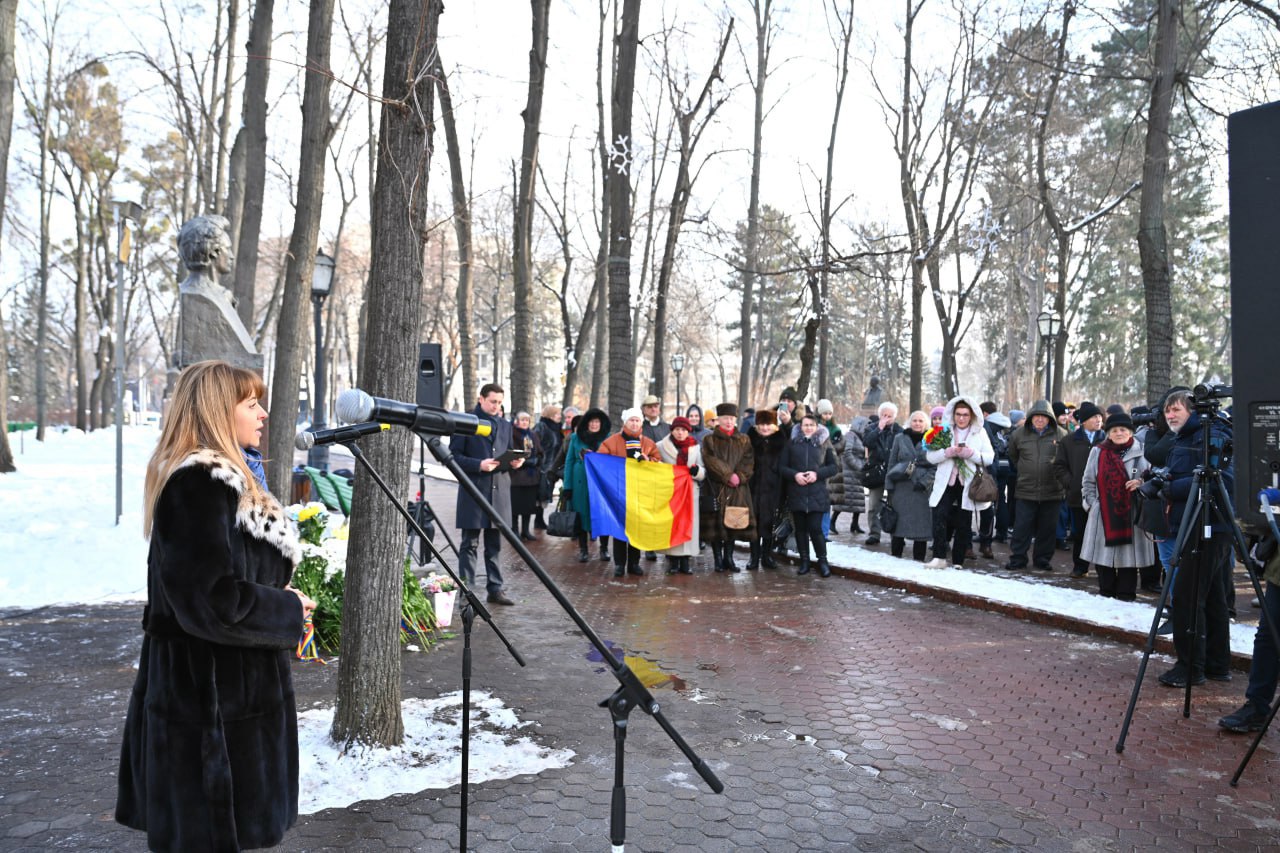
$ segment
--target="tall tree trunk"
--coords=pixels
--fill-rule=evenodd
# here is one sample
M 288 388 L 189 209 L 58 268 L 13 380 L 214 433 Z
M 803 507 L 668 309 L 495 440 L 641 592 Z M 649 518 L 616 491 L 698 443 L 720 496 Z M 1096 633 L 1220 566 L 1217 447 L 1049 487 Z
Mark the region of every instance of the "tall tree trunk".
M 294 439 L 306 327 L 306 309 L 315 257 L 322 209 L 327 147 L 331 133 L 329 93 L 331 74 L 329 63 L 334 0 L 311 0 L 307 44 L 307 71 L 304 84 L 302 134 L 295 219 L 288 250 L 285 282 L 277 330 L 275 361 L 272 380 L 270 417 L 275 426 L 268 434 L 268 484 L 275 495 L 290 494 Z
M 266 167 L 266 141 L 267 87 L 271 59 L 273 0 L 255 0 L 248 41 L 241 126 L 233 146 L 230 165 L 231 183 L 227 207 L 234 252 L 236 258 L 233 293 L 237 302 L 237 313 L 248 330 L 254 328 L 255 285 L 259 256 L 259 233 L 261 228 Z
M 88 256 L 89 225 L 82 210 L 82 201 L 78 194 L 74 199 L 76 227 L 76 246 L 75 250 L 76 272 L 73 344 L 74 348 L 75 392 L 76 409 L 75 418 L 76 429 L 89 431 L 87 406 L 88 400 L 88 379 L 85 346 L 85 332 L 88 309 L 89 267 Z
M 514 338 L 509 395 L 511 411 L 537 411 L 534 405 L 539 389 L 535 377 L 535 362 L 533 324 L 531 242 L 541 112 L 545 82 L 549 29 L 550 0 L 530 0 L 532 15 L 532 44 L 529 54 L 529 80 L 526 106 L 523 112 L 524 129 L 517 196 L 514 204 L 513 251 Z
M 753 0 L 756 29 L 756 56 L 755 79 L 753 84 L 754 102 L 752 160 L 748 206 L 745 254 L 742 272 L 742 299 L 740 311 L 740 345 L 741 355 L 737 399 L 740 410 L 748 405 L 752 375 L 752 312 L 758 260 L 760 189 L 762 154 L 762 129 L 764 117 L 764 94 L 769 73 L 770 37 L 772 0 Z
M 17 0 L 0 0 L 0 231 L 2 231 L 7 197 L 7 171 L 12 132 L 14 100 L 13 96 L 16 77 L 15 55 Z M 0 357 L 4 357 L 6 364 L 0 366 L 0 474 L 15 471 L 14 459 L 7 435 L 8 414 L 7 409 L 9 397 L 7 360 L 8 344 L 2 309 L 0 305 Z M 3 241 L 0 241 L 0 254 L 3 250 Z
M 47 419 L 47 371 L 48 295 L 50 264 L 50 224 L 53 189 L 50 185 L 50 152 L 53 93 L 53 77 L 54 33 L 49 31 L 48 36 L 43 99 L 41 110 L 41 149 L 39 166 L 39 291 L 37 311 L 36 350 L 36 377 L 35 381 L 37 440 L 44 441 Z
M 368 325 L 377 332 L 378 346 L 363 347 L 360 386 L 371 393 L 396 399 L 412 399 L 415 383 L 414 372 L 407 368 L 416 362 L 421 309 L 428 206 L 427 190 L 434 123 L 433 80 L 441 0 L 391 0 L 389 7 L 378 168 L 372 203 L 372 257 L 368 290 Z M 362 469 L 357 476 L 356 491 L 360 509 L 352 518 L 340 656 L 337 699 L 331 736 L 337 741 L 389 746 L 402 742 L 399 618 L 403 585 L 402 524 L 380 502 L 385 500 Z M 395 431 L 385 441 L 372 443 L 367 452 L 373 467 L 384 473 L 395 495 L 406 494 L 411 451 L 408 431 Z
M 911 276 L 911 352 L 909 406 L 912 411 L 921 407 L 923 396 L 923 308 L 925 285 L 918 205 L 911 179 L 911 154 L 915 145 L 910 88 L 913 75 L 912 57 L 914 20 L 920 6 L 913 7 L 914 0 L 905 0 L 903 79 L 902 84 L 902 102 L 898 120 L 898 137 L 896 144 L 899 161 L 899 179 L 910 252 Z
M 640 0 L 624 0 L 621 24 L 618 34 L 612 102 L 612 167 L 614 171 L 609 180 L 610 244 L 608 261 L 609 331 L 608 399 L 610 410 L 616 415 L 634 402 L 634 355 L 631 351 L 630 261 L 632 237 L 631 202 L 631 174 L 634 152 L 634 141 L 631 128 L 636 62 L 639 40 L 638 33 Z
M 1158 0 L 1157 9 L 1155 52 L 1143 169 L 1143 183 L 1140 196 L 1138 242 L 1144 287 L 1147 331 L 1147 400 L 1156 400 L 1167 391 L 1171 384 L 1173 353 L 1173 328 L 1171 298 L 1171 273 L 1165 222 L 1165 191 L 1170 155 L 1169 133 L 1171 120 L 1180 4 L 1175 0 Z
M 437 70 L 436 79 L 442 120 L 446 137 L 447 153 L 450 170 L 454 228 L 457 242 L 458 266 L 458 279 L 456 292 L 459 350 L 463 379 L 463 387 L 468 395 L 479 389 L 476 362 L 476 350 L 472 321 L 473 304 L 472 281 L 472 249 L 470 204 L 465 183 L 455 115 L 447 78 L 442 61 L 437 51 Z
M 597 308 L 595 324 L 591 381 L 587 403 L 606 408 L 608 401 L 605 395 L 605 371 L 607 360 L 609 310 L 608 249 L 611 224 L 609 203 L 611 172 L 609 158 L 609 145 L 604 105 L 604 64 L 605 26 L 608 19 L 609 3 L 605 0 L 599 0 L 599 27 L 597 45 L 597 100 L 598 142 L 600 165 L 600 232 L 594 274 L 593 288 L 597 296 Z M 617 52 L 617 42 L 609 39 L 611 65 Z
M 216 156 L 216 172 L 213 208 L 222 214 L 225 210 L 228 179 L 229 158 L 228 143 L 230 136 L 230 120 L 233 88 L 235 77 L 235 50 L 239 19 L 240 0 L 231 0 L 227 3 L 228 25 L 228 33 L 225 51 L 226 62 L 221 97 L 222 101 L 218 123 L 218 134 Z
M 818 368 L 818 396 L 823 399 L 829 396 L 829 367 L 830 327 L 829 316 L 830 294 L 829 286 L 831 250 L 832 188 L 836 141 L 849 64 L 849 51 L 853 28 L 854 0 L 849 0 L 848 18 L 843 18 L 833 6 L 841 32 L 839 59 L 839 71 L 827 155 L 821 217 L 821 261 L 818 304 L 816 316 L 820 324 Z

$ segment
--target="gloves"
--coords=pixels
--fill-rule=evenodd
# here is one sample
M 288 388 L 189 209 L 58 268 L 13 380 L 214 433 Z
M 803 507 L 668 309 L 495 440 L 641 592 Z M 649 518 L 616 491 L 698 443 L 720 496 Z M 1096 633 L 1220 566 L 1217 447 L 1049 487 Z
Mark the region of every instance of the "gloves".
M 975 451 L 969 447 L 962 447 L 957 449 L 957 456 L 967 459 L 972 457 L 975 455 Z
M 728 480 L 728 484 L 732 487 L 737 487 L 741 481 L 738 475 L 735 473 L 730 476 Z
M 689 472 L 690 476 L 696 478 L 700 470 L 699 466 L 695 464 L 688 467 Z
M 958 454 L 959 448 L 952 446 L 944 449 L 944 458 L 955 458 Z
M 632 453 L 631 456 L 634 459 L 638 461 L 643 461 L 643 455 L 642 451 L 637 450 Z

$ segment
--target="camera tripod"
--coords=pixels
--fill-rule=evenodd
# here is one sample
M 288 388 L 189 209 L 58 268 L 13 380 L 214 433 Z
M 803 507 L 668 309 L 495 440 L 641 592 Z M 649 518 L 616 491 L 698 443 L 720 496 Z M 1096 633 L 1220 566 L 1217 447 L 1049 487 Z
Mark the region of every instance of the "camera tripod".
M 1209 591 L 1209 584 L 1214 582 L 1211 559 L 1215 553 L 1213 527 L 1215 521 L 1227 528 L 1235 555 L 1245 566 L 1256 594 L 1261 600 L 1263 593 L 1259 579 L 1261 569 L 1249 554 L 1244 536 L 1231 510 L 1232 506 L 1219 468 L 1210 457 L 1213 424 L 1220 417 L 1210 408 L 1202 421 L 1202 461 L 1194 470 L 1190 489 L 1180 523 L 1169 574 L 1156 609 L 1116 746 L 1116 753 L 1122 753 L 1150 657 L 1154 651 L 1159 626 L 1176 578 L 1188 554 L 1194 555 L 1190 567 L 1192 576 L 1184 588 L 1197 599 L 1191 626 L 1179 626 L 1187 634 L 1192 659 L 1186 661 L 1187 675 L 1184 687 L 1183 718 L 1190 717 L 1195 658 L 1204 624 L 1204 604 Z M 1275 624 L 1267 622 L 1273 641 L 1280 649 L 1280 632 Z M 1251 754 L 1251 749 L 1230 783 L 1236 785 Z
M 418 483 L 418 501 L 412 504 L 411 514 L 413 518 L 407 534 L 406 555 L 413 554 L 413 539 L 418 538 L 418 552 L 416 562 L 421 566 L 426 565 L 437 552 L 432 545 L 434 534 L 438 529 L 443 536 L 456 561 L 459 556 L 457 548 L 445 527 L 438 523 L 438 519 L 426 496 L 425 490 L 426 480 L 426 463 L 425 459 L 427 444 L 425 437 L 419 435 L 419 463 L 417 471 Z

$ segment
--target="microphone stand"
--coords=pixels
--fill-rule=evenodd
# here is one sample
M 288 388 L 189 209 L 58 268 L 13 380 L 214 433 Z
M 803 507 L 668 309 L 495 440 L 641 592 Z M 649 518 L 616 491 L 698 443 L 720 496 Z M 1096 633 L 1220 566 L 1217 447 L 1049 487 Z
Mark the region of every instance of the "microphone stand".
M 463 688 L 462 705 L 460 817 L 460 851 L 467 850 L 469 785 L 468 781 L 470 728 L 471 645 L 472 627 L 477 614 L 486 622 L 505 646 L 515 661 L 522 667 L 526 666 L 526 661 L 493 620 L 489 612 L 471 590 L 445 561 L 443 556 L 428 539 L 425 532 L 407 509 L 395 497 L 389 486 L 353 441 L 341 442 L 371 476 L 385 496 L 414 529 L 425 547 L 430 549 L 434 557 L 449 575 L 463 595 L 462 619 L 464 628 L 463 637 L 462 684 Z
M 551 578 L 508 523 L 501 517 L 458 463 L 439 435 L 431 434 L 426 441 L 434 457 L 454 475 L 459 485 L 485 512 L 490 520 L 538 578 L 556 601 L 601 655 L 620 685 L 616 691 L 598 705 L 609 709 L 615 745 L 615 776 L 611 803 L 610 840 L 615 853 L 621 853 L 625 844 L 626 807 L 625 788 L 625 744 L 629 713 L 637 707 L 654 718 L 714 793 L 722 793 L 725 787 L 709 766 L 693 751 L 663 714 L 660 706 L 640 680 L 623 661 L 619 661 Z

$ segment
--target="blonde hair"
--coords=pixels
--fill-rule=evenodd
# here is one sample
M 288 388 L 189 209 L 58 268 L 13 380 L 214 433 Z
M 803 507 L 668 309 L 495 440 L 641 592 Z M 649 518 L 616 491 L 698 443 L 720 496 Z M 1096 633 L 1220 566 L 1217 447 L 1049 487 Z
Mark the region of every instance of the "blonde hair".
M 261 378 L 251 370 L 235 367 L 223 361 L 208 360 L 192 364 L 182 372 L 177 380 L 156 448 L 148 462 L 144 491 L 144 536 L 150 536 L 159 495 L 171 475 L 192 453 L 202 449 L 212 450 L 220 454 L 242 474 L 250 494 L 257 499 L 264 491 L 245 463 L 235 432 L 234 410 L 239 403 L 250 398 L 265 398 L 266 388 Z

